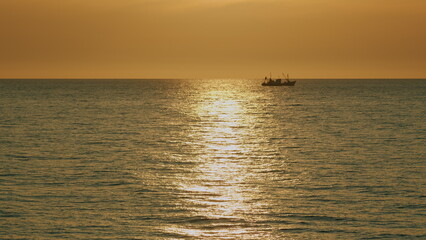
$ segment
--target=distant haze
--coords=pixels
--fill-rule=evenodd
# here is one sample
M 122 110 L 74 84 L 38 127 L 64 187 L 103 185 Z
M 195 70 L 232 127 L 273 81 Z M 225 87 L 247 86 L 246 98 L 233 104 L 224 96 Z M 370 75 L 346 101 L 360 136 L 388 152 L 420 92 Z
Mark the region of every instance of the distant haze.
M 298 78 L 426 78 L 426 1 L 422 0 L 217 0 L 48 0 L 1 0 L 0 5 L 0 78 L 262 78 L 271 72 L 277 76 L 284 72 Z

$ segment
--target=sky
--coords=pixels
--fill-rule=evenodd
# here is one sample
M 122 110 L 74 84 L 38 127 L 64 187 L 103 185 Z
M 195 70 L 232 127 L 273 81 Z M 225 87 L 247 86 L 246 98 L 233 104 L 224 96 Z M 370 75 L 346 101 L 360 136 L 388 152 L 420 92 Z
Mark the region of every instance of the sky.
M 277 76 L 284 72 L 295 78 L 426 78 L 426 0 L 420 0 L 120 0 L 0 0 L 0 78 L 262 78 L 270 73 Z

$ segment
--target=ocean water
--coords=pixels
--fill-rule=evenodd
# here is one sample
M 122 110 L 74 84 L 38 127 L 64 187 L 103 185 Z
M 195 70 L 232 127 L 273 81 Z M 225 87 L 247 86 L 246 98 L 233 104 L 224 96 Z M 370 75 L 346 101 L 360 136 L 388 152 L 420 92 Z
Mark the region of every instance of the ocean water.
M 258 80 L 0 80 L 0 239 L 426 239 L 426 80 L 325 80 L 298 80 L 295 87 L 262 87 Z

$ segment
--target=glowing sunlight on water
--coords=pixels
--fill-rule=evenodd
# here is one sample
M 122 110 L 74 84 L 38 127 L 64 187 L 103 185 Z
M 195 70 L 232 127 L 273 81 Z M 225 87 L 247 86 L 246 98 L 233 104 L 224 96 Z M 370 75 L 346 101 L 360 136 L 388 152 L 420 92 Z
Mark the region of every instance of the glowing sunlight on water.
M 200 222 L 205 221 L 209 222 L 209 226 L 202 230 L 189 226 L 185 228 L 172 227 L 169 231 L 196 237 L 214 237 L 225 238 L 231 236 L 240 236 L 250 230 L 250 223 L 245 221 L 243 215 L 248 212 L 252 213 L 256 211 L 253 207 L 254 189 L 249 189 L 246 183 L 250 173 L 248 162 L 242 160 L 251 149 L 244 145 L 250 133 L 248 128 L 249 118 L 241 102 L 237 100 L 231 91 L 212 91 L 203 95 L 195 111 L 203 124 L 195 131 L 200 134 L 196 139 L 200 139 L 203 149 L 197 160 L 199 164 L 193 169 L 194 174 L 193 178 L 183 179 L 178 184 L 181 189 L 193 197 L 186 198 L 187 203 L 183 205 L 203 206 L 204 207 L 191 209 L 194 216 L 198 216 Z M 197 219 L 193 222 L 196 226 Z

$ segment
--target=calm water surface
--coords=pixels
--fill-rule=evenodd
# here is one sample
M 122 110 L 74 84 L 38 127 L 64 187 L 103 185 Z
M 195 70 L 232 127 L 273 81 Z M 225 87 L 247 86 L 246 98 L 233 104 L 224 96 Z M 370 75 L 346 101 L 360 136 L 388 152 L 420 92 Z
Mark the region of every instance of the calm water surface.
M 261 87 L 259 81 L 245 80 L 0 80 L 0 239 L 387 239 L 426 239 L 426 80 L 299 80 L 295 87 Z

